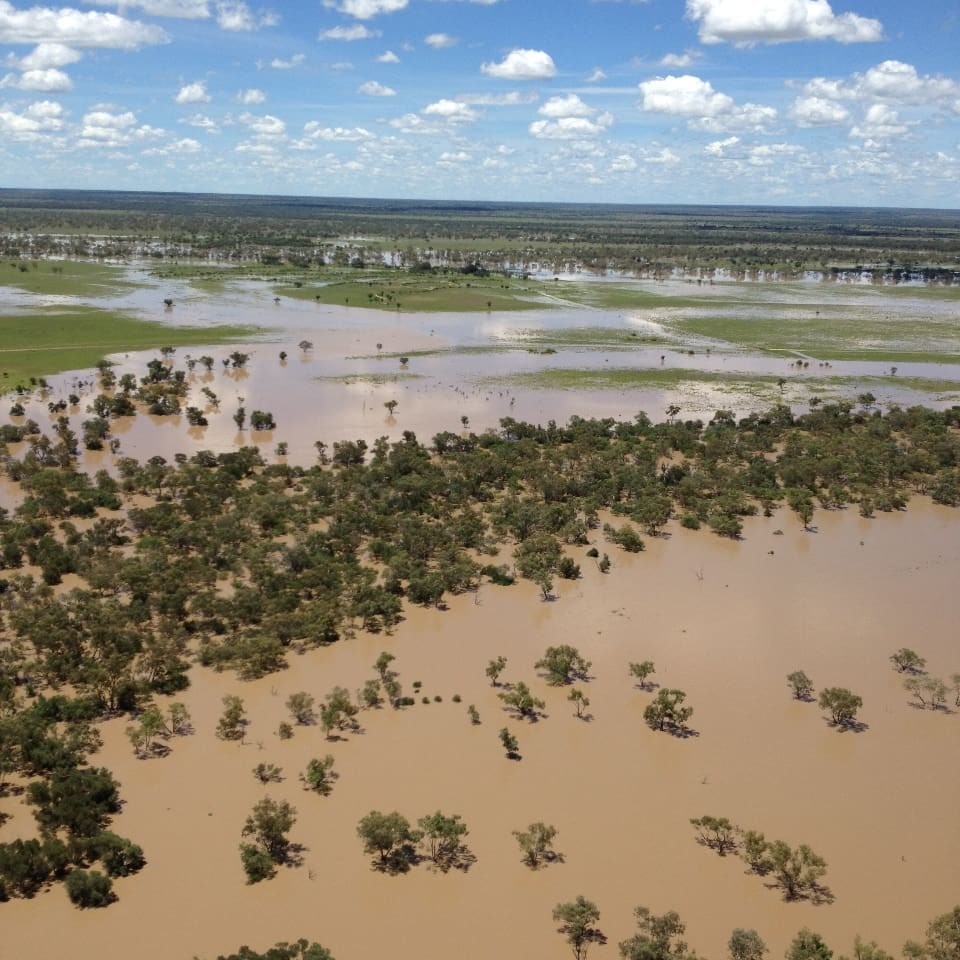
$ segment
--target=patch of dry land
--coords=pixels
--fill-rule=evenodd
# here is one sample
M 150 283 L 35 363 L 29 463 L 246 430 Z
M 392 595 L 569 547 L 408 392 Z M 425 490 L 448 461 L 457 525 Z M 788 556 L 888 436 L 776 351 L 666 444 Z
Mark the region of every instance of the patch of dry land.
M 691 946 L 706 956 L 721 956 L 732 927 L 755 927 L 777 957 L 801 926 L 819 931 L 836 949 L 848 949 L 858 932 L 891 949 L 920 934 L 931 917 L 953 907 L 960 886 L 958 716 L 912 707 L 887 657 L 904 644 L 921 650 L 935 676 L 958 668 L 960 547 L 953 510 L 914 502 L 908 512 L 870 521 L 850 515 L 823 515 L 816 534 L 791 523 L 776 537 L 777 520 L 749 520 L 741 543 L 680 529 L 634 556 L 618 553 L 606 577 L 587 559 L 581 581 L 562 581 L 554 601 L 544 602 L 530 583 L 455 596 L 446 611 L 412 609 L 392 636 L 366 635 L 292 658 L 288 670 L 250 682 L 196 668 L 184 695 L 197 732 L 175 740 L 167 757 L 134 760 L 121 718 L 102 723 L 104 746 L 94 761 L 115 771 L 126 803 L 113 828 L 143 845 L 148 863 L 139 875 L 117 881 L 118 902 L 103 910 L 77 910 L 59 885 L 35 898 L 3 903 L 3 956 L 162 960 L 214 955 L 242 942 L 260 946 L 301 935 L 324 942 L 338 957 L 558 957 L 567 952 L 551 921 L 552 906 L 582 893 L 597 903 L 609 946 L 594 948 L 596 957 L 616 956 L 616 942 L 632 934 L 632 907 L 679 911 Z M 827 860 L 832 903 L 789 902 L 734 855 L 720 856 L 697 843 L 689 820 L 708 812 L 796 844 L 806 842 Z M 438 809 L 463 816 L 475 864 L 446 874 L 421 864 L 402 876 L 375 871 L 356 834 L 357 820 L 371 809 L 401 812 L 412 820 Z M 276 735 L 289 693 L 361 687 L 386 648 L 406 690 L 418 679 L 430 704 L 362 711 L 361 729 L 327 742 L 319 726 L 299 726 L 286 742 Z M 246 885 L 237 850 L 241 827 L 252 806 L 265 795 L 288 800 L 298 809 L 291 839 L 302 846 L 303 863 L 259 884 Z M 653 659 L 657 683 L 686 690 L 696 736 L 679 738 L 648 729 L 642 712 L 653 697 L 628 677 L 627 662 Z M 564 687 L 549 687 L 534 668 L 546 645 L 573 644 L 590 660 L 588 721 L 575 718 Z M 804 669 L 818 687 L 846 686 L 863 696 L 862 731 L 837 731 L 815 704 L 793 700 L 783 678 L 794 669 Z M 501 681 L 527 681 L 547 706 L 537 722 L 509 720 L 483 668 L 500 654 L 509 659 Z M 538 819 L 555 825 L 562 860 L 533 871 L 523 864 L 511 833 Z M 250 721 L 243 743 L 218 740 L 214 734 L 223 695 L 241 695 Z M 312 757 L 332 753 L 340 776 L 327 798 L 304 790 L 297 776 Z M 522 760 L 506 760 L 496 733 L 506 722 L 518 738 Z M 250 773 L 260 761 L 282 766 L 284 781 L 263 787 Z M 1 805 L 16 818 L 2 830 L 8 841 L 24 817 L 9 798 Z M 470 702 L 480 710 L 479 726 L 467 720 Z

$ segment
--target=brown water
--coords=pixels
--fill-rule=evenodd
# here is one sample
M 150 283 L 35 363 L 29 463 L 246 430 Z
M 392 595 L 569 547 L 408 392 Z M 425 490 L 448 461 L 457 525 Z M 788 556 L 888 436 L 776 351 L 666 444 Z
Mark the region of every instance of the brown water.
M 857 932 L 893 951 L 960 900 L 960 753 L 960 717 L 912 708 L 887 656 L 903 644 L 919 650 L 935 677 L 959 671 L 960 549 L 955 512 L 916 501 L 907 512 L 867 521 L 850 514 L 818 514 L 819 533 L 804 533 L 786 517 L 749 521 L 741 544 L 679 529 L 635 557 L 610 549 L 615 565 L 606 577 L 585 557 L 583 580 L 559 583 L 557 601 L 545 604 L 529 582 L 455 598 L 447 612 L 412 610 L 392 637 L 364 636 L 291 659 L 289 670 L 253 683 L 196 669 L 186 699 L 198 730 L 163 759 L 134 761 L 120 721 L 107 723 L 101 762 L 116 772 L 126 804 L 113 828 L 143 844 L 149 863 L 140 875 L 116 882 L 119 902 L 103 911 L 77 911 L 62 889 L 1 906 L 3 959 L 71 957 L 105 960 L 190 958 L 302 936 L 320 940 L 339 957 L 555 958 L 567 951 L 550 920 L 553 905 L 581 893 L 597 902 L 609 944 L 590 955 L 616 957 L 616 942 L 631 934 L 634 905 L 681 913 L 692 948 L 719 958 L 733 926 L 756 927 L 776 958 L 802 925 L 820 931 L 836 951 L 848 951 Z M 688 819 L 709 812 L 796 844 L 806 842 L 827 859 L 834 904 L 787 903 L 734 857 L 721 858 L 696 844 Z M 464 816 L 476 864 L 466 873 L 437 874 L 421 865 L 404 877 L 373 872 L 355 834 L 356 823 L 369 809 L 399 810 L 412 820 L 437 809 Z M 381 649 L 391 649 L 406 693 L 415 679 L 444 703 L 363 712 L 364 732 L 327 744 L 318 728 L 299 728 L 290 742 L 275 736 L 288 694 L 305 688 L 319 697 L 336 684 L 359 688 Z M 245 815 L 263 794 L 289 799 L 300 811 L 291 839 L 305 845 L 304 864 L 256 886 L 245 886 L 237 849 Z M 641 716 L 648 699 L 627 676 L 627 661 L 655 660 L 655 681 L 686 690 L 699 736 L 682 741 L 647 729 Z M 575 719 L 562 690 L 547 687 L 532 667 L 548 644 L 574 643 L 592 662 L 590 723 Z M 784 678 L 793 669 L 804 669 L 818 686 L 848 686 L 863 697 L 864 733 L 840 733 L 828 726 L 817 706 L 792 700 Z M 533 725 L 508 719 L 482 672 L 488 659 L 501 654 L 510 658 L 504 680 L 527 680 L 547 702 L 548 717 Z M 539 819 L 555 824 L 564 861 L 533 873 L 521 864 L 511 832 Z M 244 745 L 218 741 L 212 733 L 226 692 L 243 696 L 252 722 Z M 304 792 L 296 779 L 310 758 L 331 752 L 341 776 L 328 799 Z M 262 788 L 250 772 L 262 760 L 283 766 L 285 782 Z M 506 761 L 496 735 L 505 722 L 519 736 L 522 761 Z M 465 714 L 469 702 L 479 708 L 483 724 L 472 728 Z M 2 831 L 7 839 L 24 824 L 22 814 Z

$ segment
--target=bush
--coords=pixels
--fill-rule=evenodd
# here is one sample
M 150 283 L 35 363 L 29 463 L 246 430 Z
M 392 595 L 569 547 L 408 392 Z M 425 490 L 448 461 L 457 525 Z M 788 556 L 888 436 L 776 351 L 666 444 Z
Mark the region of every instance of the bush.
M 110 832 L 102 832 L 94 841 L 93 846 L 96 856 L 101 861 L 109 877 L 123 877 L 138 872 L 145 864 L 145 858 L 141 847 L 127 839 L 118 836 Z
M 66 884 L 67 893 L 72 903 L 81 908 L 93 908 L 104 907 L 113 901 L 112 882 L 110 878 L 96 871 L 75 870 L 67 877 Z
M 244 843 L 240 845 L 241 860 L 247 879 L 248 884 L 256 883 L 269 878 L 274 873 L 274 861 L 266 850 L 256 845 Z

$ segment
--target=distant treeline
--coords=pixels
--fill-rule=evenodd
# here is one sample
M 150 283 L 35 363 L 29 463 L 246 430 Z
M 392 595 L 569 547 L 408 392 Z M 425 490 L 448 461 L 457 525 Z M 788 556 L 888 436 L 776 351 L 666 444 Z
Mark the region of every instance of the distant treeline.
M 370 261 L 382 256 L 415 261 L 426 256 L 441 264 L 478 260 L 491 269 L 521 269 L 529 263 L 556 270 L 572 266 L 600 271 L 610 269 L 654 277 L 725 269 L 735 278 L 774 274 L 787 279 L 815 272 L 829 279 L 838 271 L 879 271 L 896 280 L 960 283 L 960 212 L 916 209 L 562 204 L 545 204 L 86 191 L 0 190 L 0 255 L 10 257 L 59 255 L 177 259 L 192 258 L 291 263 L 298 267 L 327 263 L 332 247 L 344 244 Z

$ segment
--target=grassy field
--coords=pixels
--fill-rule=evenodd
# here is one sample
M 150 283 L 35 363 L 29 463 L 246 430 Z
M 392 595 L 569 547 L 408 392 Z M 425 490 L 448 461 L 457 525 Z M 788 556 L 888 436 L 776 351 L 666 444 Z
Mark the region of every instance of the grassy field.
M 277 295 L 329 304 L 358 306 L 395 312 L 472 312 L 535 309 L 544 309 L 552 304 L 542 299 L 542 284 L 499 276 L 482 278 L 453 274 L 414 274 L 385 271 L 374 275 L 365 274 L 355 279 L 336 279 L 321 285 L 306 283 L 302 286 L 278 285 L 276 289 Z
M 232 342 L 242 339 L 256 332 L 253 328 L 225 325 L 206 327 L 175 327 L 130 318 L 106 311 L 78 308 L 68 311 L 44 312 L 0 318 L 0 389 L 9 389 L 26 380 L 68 370 L 89 368 L 108 353 L 150 349 L 168 345 L 177 347 Z
M 0 284 L 16 287 L 32 294 L 51 296 L 84 297 L 97 297 L 114 295 L 136 286 L 128 278 L 124 267 L 87 261 L 49 260 L 12 260 L 0 265 Z

